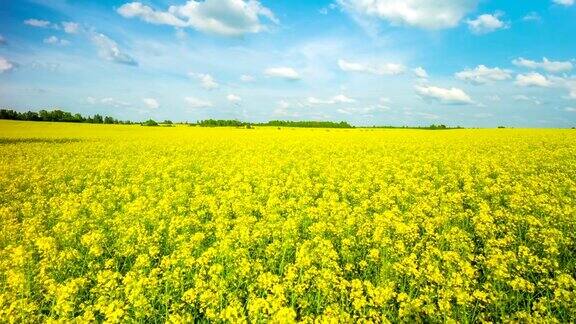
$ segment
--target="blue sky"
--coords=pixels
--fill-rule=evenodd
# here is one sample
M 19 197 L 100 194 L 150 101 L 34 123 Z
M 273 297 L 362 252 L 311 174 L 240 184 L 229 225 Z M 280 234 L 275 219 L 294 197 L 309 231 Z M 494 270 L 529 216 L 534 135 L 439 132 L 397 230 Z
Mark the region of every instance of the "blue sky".
M 210 118 L 230 118 L 251 121 L 278 119 L 301 120 L 345 120 L 358 125 L 427 125 L 433 123 L 479 127 L 503 125 L 519 127 L 576 127 L 576 5 L 573 0 L 494 1 L 466 0 L 383 0 L 283 1 L 251 0 L 157 1 L 3 0 L 0 11 L 0 106 L 21 111 L 58 108 L 87 115 L 99 113 L 122 119 L 141 120 L 150 118 L 189 121 Z

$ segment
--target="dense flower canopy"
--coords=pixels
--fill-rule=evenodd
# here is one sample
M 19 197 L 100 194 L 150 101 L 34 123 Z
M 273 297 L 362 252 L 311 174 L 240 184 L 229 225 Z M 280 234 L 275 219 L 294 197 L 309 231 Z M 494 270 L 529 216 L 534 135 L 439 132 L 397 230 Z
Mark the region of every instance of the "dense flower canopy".
M 573 130 L 340 130 L 257 127 L 253 129 L 65 124 L 0 121 L 0 322 L 60 320 L 125 322 L 223 320 L 237 322 L 341 320 L 406 321 L 551 321 L 570 322 L 576 320 L 576 140 Z

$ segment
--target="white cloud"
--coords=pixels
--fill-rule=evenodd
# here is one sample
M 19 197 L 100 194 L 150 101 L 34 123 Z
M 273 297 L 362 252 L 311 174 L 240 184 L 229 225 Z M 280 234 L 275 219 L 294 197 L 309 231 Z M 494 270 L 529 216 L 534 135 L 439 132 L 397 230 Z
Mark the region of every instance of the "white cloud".
M 264 74 L 269 77 L 275 77 L 282 78 L 288 80 L 299 80 L 300 76 L 298 72 L 292 68 L 288 67 L 272 67 L 274 68 L 269 68 L 264 71 Z
M 64 46 L 68 45 L 71 43 L 67 40 L 58 38 L 59 37 L 54 36 L 50 36 L 50 37 L 44 39 L 43 42 L 47 44 L 55 45 L 59 45 Z
M 346 61 L 346 60 L 341 59 L 337 61 L 339 66 L 343 71 L 350 72 L 366 72 L 369 70 L 363 64 L 351 62 Z
M 5 58 L 0 56 L 0 74 L 11 70 L 14 68 L 14 64 L 9 61 Z
M 511 71 L 503 69 L 497 68 L 490 68 L 483 65 L 480 65 L 473 69 L 466 69 L 463 71 L 456 73 L 455 76 L 458 79 L 476 84 L 485 84 L 494 81 L 500 81 L 507 80 L 511 78 Z
M 203 88 L 207 90 L 211 90 L 215 89 L 219 87 L 219 83 L 215 81 L 215 80 L 210 74 L 196 73 L 190 72 L 192 73 L 189 73 L 190 76 L 196 78 L 200 81 L 202 88 Z
M 441 118 L 438 115 L 429 113 L 421 112 L 413 112 L 408 110 L 403 113 L 408 116 L 420 117 L 425 119 L 429 119 L 433 120 Z
M 479 16 L 473 20 L 467 20 L 466 22 L 468 26 L 472 33 L 480 35 L 490 33 L 496 31 L 500 29 L 505 29 L 509 27 L 508 23 L 505 22 L 499 19 L 503 14 L 499 12 L 492 14 L 483 14 Z
M 335 3 L 330 3 L 329 5 L 320 9 L 319 10 L 318 12 L 322 15 L 326 15 L 331 11 L 337 9 L 338 5 Z
M 285 117 L 291 117 L 296 118 L 300 116 L 299 112 L 294 111 L 290 111 L 289 108 L 293 105 L 288 102 L 288 101 L 284 100 L 280 100 L 279 102 L 278 100 L 278 107 L 273 111 L 273 115 Z
M 569 92 L 568 97 L 568 99 L 576 99 L 576 81 L 572 81 L 574 82 L 567 82 L 566 86 L 567 86 Z
M 118 108 L 123 107 L 127 107 L 131 104 L 123 101 L 117 100 L 113 98 L 109 97 L 105 97 L 100 100 L 100 103 Z M 92 97 L 87 97 L 90 98 Z
M 65 32 L 69 34 L 74 34 L 78 32 L 79 28 L 79 24 L 74 22 L 62 22 L 62 25 Z
M 0 45 L 5 45 L 7 42 L 4 36 L 2 35 L 0 35 Z
M 490 95 L 485 98 L 489 100 L 490 101 L 497 102 L 501 101 L 501 97 L 498 95 Z
M 146 22 L 154 24 L 164 24 L 173 26 L 178 27 L 186 27 L 186 22 L 176 17 L 173 13 L 169 12 L 156 11 L 149 7 L 139 2 L 132 2 L 130 3 L 126 3 L 116 10 L 120 15 L 126 18 L 133 18 L 137 17 L 141 19 Z
M 142 100 L 145 105 L 150 109 L 156 109 L 160 106 L 157 100 L 153 98 L 143 98 Z
M 233 94 L 228 94 L 226 98 L 227 100 L 233 104 L 237 105 L 241 103 L 242 99 L 240 96 Z
M 211 107 L 213 106 L 211 102 L 193 97 L 185 97 L 184 99 L 187 103 L 190 108 L 195 108 L 193 109 L 200 108 L 206 108 Z
M 361 19 L 365 17 L 385 20 L 394 25 L 404 25 L 427 29 L 443 29 L 456 27 L 464 16 L 476 8 L 478 0 L 337 0 L 337 2 L 344 10 Z
M 353 72 L 366 73 L 378 75 L 395 75 L 402 74 L 406 69 L 404 65 L 400 64 L 392 63 L 388 63 L 376 65 L 368 65 L 361 63 L 356 62 L 352 62 L 342 59 L 338 59 L 338 65 L 341 70 L 348 72 Z
M 125 53 L 120 50 L 116 42 L 105 35 L 100 33 L 94 33 L 91 37 L 92 42 L 96 45 L 99 51 L 100 56 L 105 59 L 116 63 L 135 66 L 137 63 L 132 57 Z
M 265 7 L 257 0 L 209 0 L 201 1 L 189 0 L 183 6 L 172 5 L 165 11 L 158 11 L 139 2 L 127 3 L 118 8 L 117 12 L 125 18 L 139 18 L 149 23 L 156 24 L 163 24 L 178 27 L 190 27 L 202 32 L 228 36 L 238 36 L 251 33 L 258 33 L 269 29 L 270 28 L 261 21 L 263 18 L 275 24 L 279 23 L 272 11 Z
M 249 83 L 250 82 L 254 82 L 255 80 L 255 78 L 251 75 L 247 75 L 245 74 L 240 76 L 240 80 L 243 82 Z
M 524 101 L 532 103 L 536 105 L 541 105 L 542 102 L 537 98 L 535 97 L 531 97 L 524 95 L 516 95 L 512 98 L 516 101 Z
M 372 106 L 354 108 L 354 107 L 341 108 L 337 109 L 337 112 L 347 115 L 361 115 L 366 116 L 373 113 L 378 112 L 382 112 L 390 110 L 390 108 L 386 106 L 381 104 L 376 104 L 378 105 L 370 105 Z
M 569 61 L 551 61 L 544 57 L 542 62 L 538 62 L 522 58 L 519 58 L 512 61 L 513 64 L 520 67 L 524 67 L 532 69 L 541 69 L 551 73 L 570 72 L 573 68 L 573 64 Z
M 522 18 L 523 20 L 524 21 L 531 21 L 536 22 L 541 20 L 541 16 L 536 12 L 531 12 L 527 14 Z
M 520 86 L 527 87 L 548 87 L 552 85 L 552 82 L 545 77 L 545 76 L 535 72 L 531 72 L 533 73 L 521 74 L 517 75 L 515 83 L 516 84 Z
M 28 19 L 24 21 L 24 24 L 35 27 L 44 28 L 46 28 L 50 26 L 51 25 L 50 21 L 35 19 Z
M 432 86 L 415 86 L 416 91 L 422 98 L 434 100 L 446 104 L 452 104 L 456 105 L 461 104 L 472 104 L 473 100 L 462 90 L 454 87 L 449 89 Z
M 356 101 L 357 100 L 348 97 L 342 94 L 341 94 L 334 96 L 333 100 L 338 103 L 352 103 Z
M 426 79 L 428 78 L 428 74 L 426 70 L 425 69 L 421 67 L 418 67 L 412 70 L 415 76 L 421 79 Z
M 280 109 L 287 109 L 291 106 L 290 103 L 284 100 L 280 100 L 278 103 Z
M 551 75 L 553 76 L 548 76 L 548 79 L 553 86 L 565 89 L 568 91 L 568 96 L 564 97 L 566 99 L 576 99 L 576 78 L 575 76 L 569 77 L 559 77 L 555 76 Z
M 344 103 L 352 103 L 356 102 L 356 100 L 352 98 L 350 98 L 342 94 L 340 94 L 328 99 L 319 99 L 315 97 L 309 97 L 307 100 L 308 103 L 312 105 L 321 105 L 325 104 L 328 105 Z
M 564 110 L 568 112 L 576 112 L 576 108 L 572 107 L 566 107 Z
M 576 2 L 573 0 L 553 0 L 554 3 L 557 4 L 565 6 L 571 6 Z

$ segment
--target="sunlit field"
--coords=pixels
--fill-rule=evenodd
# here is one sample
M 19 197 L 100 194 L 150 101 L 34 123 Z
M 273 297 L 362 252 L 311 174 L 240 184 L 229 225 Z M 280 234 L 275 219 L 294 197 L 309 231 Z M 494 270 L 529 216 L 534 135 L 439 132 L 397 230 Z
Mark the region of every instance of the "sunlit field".
M 0 121 L 0 322 L 70 321 L 151 322 L 229 321 L 234 322 L 352 321 L 395 322 L 491 321 L 576 322 L 576 130 L 419 130 L 254 128 L 155 127 Z

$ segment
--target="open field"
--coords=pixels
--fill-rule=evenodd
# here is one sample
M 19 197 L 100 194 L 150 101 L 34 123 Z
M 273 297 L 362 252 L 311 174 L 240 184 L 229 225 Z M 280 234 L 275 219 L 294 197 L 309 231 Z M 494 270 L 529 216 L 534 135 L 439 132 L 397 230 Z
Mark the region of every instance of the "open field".
M 426 131 L 420 130 L 316 129 L 155 127 L 0 121 L 0 321 L 36 322 L 49 320 L 174 321 L 210 320 L 291 322 L 335 319 L 343 323 L 367 318 L 376 322 L 415 321 L 576 321 L 576 130 L 470 130 Z

